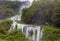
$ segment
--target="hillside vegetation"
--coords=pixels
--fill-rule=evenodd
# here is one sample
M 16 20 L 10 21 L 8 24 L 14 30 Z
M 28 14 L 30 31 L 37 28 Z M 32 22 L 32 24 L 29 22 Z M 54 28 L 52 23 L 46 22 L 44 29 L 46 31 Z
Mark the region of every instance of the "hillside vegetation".
M 22 18 L 22 22 L 29 24 L 40 24 L 38 25 L 43 24 L 47 24 L 45 23 L 53 25 L 58 26 L 60 27 L 60 0 L 41 0 L 36 2 L 35 0 L 32 5 L 29 9 L 25 8 L 27 9 L 23 9 L 23 12 L 21 20 Z
M 60 0 L 41 0 L 39 1 L 34 1 L 32 5 L 29 9 L 27 8 L 23 9 L 22 18 L 21 17 L 22 20 L 21 21 L 26 24 L 29 24 L 40 25 L 44 30 L 43 36 L 41 40 L 44 41 L 60 41 Z
M 25 36 L 19 28 L 19 30 L 15 29 L 9 31 L 10 28 L 12 23 L 12 20 L 4 20 L 0 22 L 0 41 L 32 41 L 25 37 Z
M 13 1 L 14 2 L 10 1 L 0 1 L 0 19 L 5 19 L 13 16 L 19 14 L 19 10 L 20 6 L 22 3 L 21 2 Z
M 44 32 L 43 36 L 42 41 L 60 41 L 60 28 L 57 28 L 53 26 L 49 25 L 48 26 L 44 25 L 42 26 L 40 26 L 44 28 Z
M 22 17 L 21 17 L 21 20 L 20 23 L 25 23 L 25 24 L 34 24 L 34 25 L 38 25 L 44 29 L 43 36 L 42 39 L 41 39 L 42 41 L 60 41 L 60 28 L 59 28 L 60 27 L 60 0 L 40 0 L 40 1 L 34 1 L 32 5 L 30 8 L 26 8 L 22 10 L 23 12 L 22 12 Z M 9 32 L 9 30 L 12 23 L 13 23 L 12 20 L 0 20 L 0 41 L 32 41 L 25 37 L 25 35 L 23 34 L 23 32 L 19 29 L 18 31 L 17 29 L 14 29 Z M 20 4 L 18 2 L 16 4 L 15 3 L 7 2 L 5 3 L 5 2 L 0 2 L 0 6 L 1 6 L 1 8 L 0 8 L 1 10 L 0 10 L 0 19 L 2 17 L 6 18 L 7 16 L 10 16 L 10 14 L 12 14 L 12 16 L 15 15 L 16 13 L 12 13 L 15 12 L 16 9 L 18 11 L 16 8 L 16 7 L 18 7 L 18 6 L 16 6 L 16 4 Z M 3 3 L 3 5 L 1 5 Z M 18 23 L 19 23 L 19 20 Z M 7 6 L 5 7 L 5 6 Z M 4 7 L 2 8 L 2 7 Z M 3 9 L 3 8 L 5 8 Z M 7 4 L 8 3 L 8 4 Z M 15 5 L 14 4 L 15 4 Z M 13 6 L 14 5 L 14 6 Z M 12 8 L 11 7 L 12 7 Z M 3 19 L 3 18 L 2 18 Z

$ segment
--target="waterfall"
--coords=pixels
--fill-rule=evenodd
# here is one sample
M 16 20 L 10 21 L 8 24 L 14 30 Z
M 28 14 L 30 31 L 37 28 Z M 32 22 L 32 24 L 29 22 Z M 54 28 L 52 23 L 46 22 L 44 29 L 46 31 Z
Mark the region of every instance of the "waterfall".
M 14 26 L 9 29 L 14 29 L 15 27 L 15 25 L 17 25 L 17 29 L 21 29 L 24 34 L 26 37 L 27 38 L 28 38 L 34 41 L 41 41 L 43 34 L 43 30 L 44 32 L 43 28 L 42 30 L 40 26 L 29 25 L 23 24 L 19 24 L 15 22 L 16 23 L 12 23 L 15 24 L 11 26 Z M 31 36 L 30 31 L 32 31 L 32 35 Z
M 15 16 L 10 19 L 13 20 L 13 24 L 11 26 L 9 31 L 13 29 L 15 29 L 16 25 L 17 27 L 17 29 L 21 29 L 23 33 L 26 37 L 27 38 L 28 38 L 34 41 L 41 41 L 43 34 L 44 29 L 40 29 L 42 28 L 39 26 L 32 25 L 20 24 L 15 21 L 20 21 L 21 19 L 21 15 L 20 16 L 18 15 Z M 22 13 L 21 10 L 26 7 L 28 8 L 30 5 L 28 6 L 23 5 L 20 9 L 20 14 Z

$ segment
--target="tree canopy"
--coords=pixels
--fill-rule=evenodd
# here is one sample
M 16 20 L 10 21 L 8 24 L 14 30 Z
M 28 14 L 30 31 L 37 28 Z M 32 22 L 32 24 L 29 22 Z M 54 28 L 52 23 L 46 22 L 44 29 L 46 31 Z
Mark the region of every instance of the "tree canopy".
M 34 1 L 31 7 L 27 9 L 23 9 L 23 11 L 22 18 L 21 18 L 24 23 L 31 24 L 45 24 L 47 22 L 49 24 L 59 24 L 60 26 L 60 1 L 58 0 L 41 0 L 39 1 Z

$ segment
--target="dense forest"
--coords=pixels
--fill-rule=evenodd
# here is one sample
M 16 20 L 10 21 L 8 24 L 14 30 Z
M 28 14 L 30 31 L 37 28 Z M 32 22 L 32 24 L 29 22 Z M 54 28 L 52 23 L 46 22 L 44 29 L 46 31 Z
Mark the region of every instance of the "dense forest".
M 4 19 L 8 18 L 17 14 L 19 14 L 19 5 L 23 3 L 17 2 L 5 1 L 0 1 L 0 19 Z
M 21 19 L 22 20 L 17 22 L 19 23 L 20 22 L 22 25 L 23 23 L 26 24 L 37 25 L 43 28 L 44 29 L 43 36 L 41 40 L 44 41 L 60 41 L 60 0 L 41 0 L 39 1 L 34 1 L 30 7 L 31 8 L 26 8 L 22 10 L 22 14 Z M 0 19 L 5 19 L 7 20 L 0 20 L 0 41 L 32 41 L 30 39 L 26 38 L 26 37 L 23 33 L 21 29 L 17 30 L 19 29 L 16 29 L 16 28 L 10 31 L 9 30 L 11 26 L 11 25 L 13 22 L 13 21 L 9 19 L 10 20 L 6 19 L 7 18 L 8 18 L 17 14 L 19 14 L 19 10 L 20 6 L 22 3 L 17 1 L 16 2 L 8 1 L 0 1 Z
M 9 18 L 16 15 L 20 14 L 20 9 L 23 4 L 25 5 L 29 5 L 27 4 L 28 2 L 27 1 L 23 2 L 17 1 L 0 1 L 0 17 L 1 21 L 3 19 Z
M 23 9 L 22 18 L 21 17 L 22 21 L 21 19 L 22 23 L 28 24 L 39 25 L 44 28 L 44 33 L 42 41 L 60 41 L 60 0 L 41 0 L 39 1 L 34 1 L 32 5 L 29 9 L 27 8 Z
M 19 29 L 20 30 L 14 29 L 11 31 L 9 31 L 11 26 L 13 22 L 10 18 L 10 17 L 20 14 L 19 12 L 20 8 L 24 3 L 25 5 L 27 1 L 25 2 L 13 1 L 0 1 L 0 41 L 32 41 L 25 37 L 25 36 L 21 30 Z M 8 18 L 10 19 L 5 19 Z
M 53 25 L 58 26 L 60 27 L 60 0 L 40 0 L 42 1 L 33 2 L 32 6 L 28 9 L 26 8 L 27 9 L 23 9 L 23 11 L 22 18 L 21 18 L 24 23 L 31 24 L 40 24 L 38 25 L 43 24 L 49 24 Z

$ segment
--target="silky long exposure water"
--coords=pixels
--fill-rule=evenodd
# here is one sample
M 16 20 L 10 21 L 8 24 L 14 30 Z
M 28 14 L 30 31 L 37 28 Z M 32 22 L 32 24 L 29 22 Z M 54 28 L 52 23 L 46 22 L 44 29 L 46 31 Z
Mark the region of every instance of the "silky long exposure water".
M 25 34 L 26 38 L 28 38 L 34 41 L 41 41 L 43 34 L 43 32 L 44 30 L 40 28 L 42 27 L 38 26 L 32 25 L 20 24 L 15 21 L 20 21 L 21 20 L 21 16 L 17 15 L 11 18 L 13 20 L 13 24 L 11 25 L 10 30 L 16 29 L 15 28 L 17 25 L 17 29 L 21 29 L 24 34 Z M 26 6 L 24 5 L 20 8 L 20 13 L 22 13 L 21 11 L 23 8 L 27 8 L 31 5 Z

